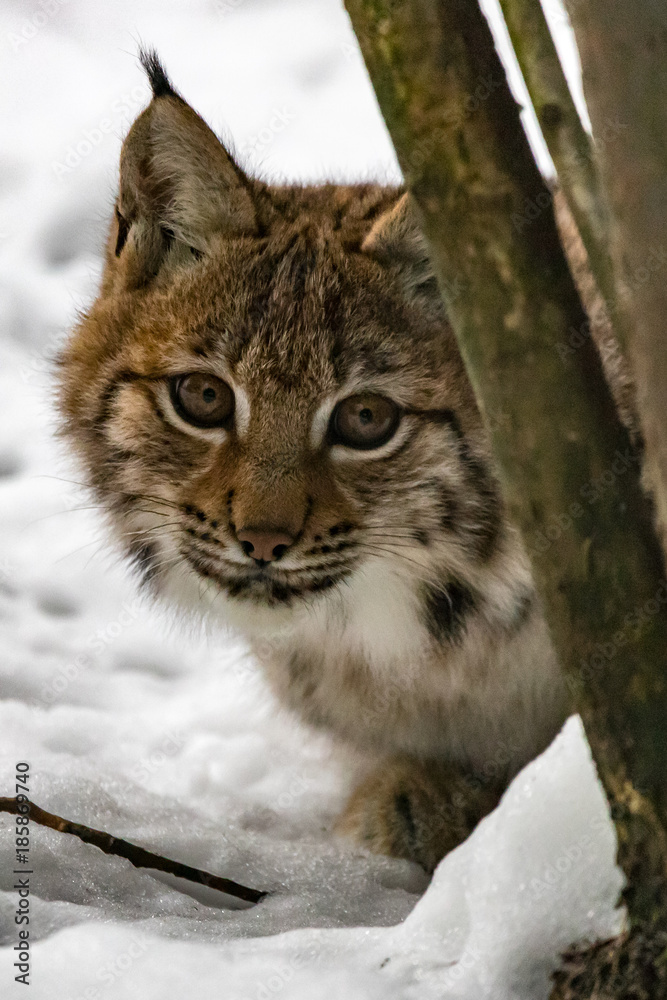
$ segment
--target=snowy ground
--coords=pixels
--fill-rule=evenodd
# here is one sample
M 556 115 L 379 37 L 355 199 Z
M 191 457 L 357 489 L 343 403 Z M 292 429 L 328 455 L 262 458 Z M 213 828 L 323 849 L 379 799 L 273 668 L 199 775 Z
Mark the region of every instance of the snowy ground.
M 16 761 L 30 762 L 30 796 L 46 809 L 109 831 L 175 858 L 272 892 L 256 908 L 235 908 L 229 900 L 108 857 L 69 836 L 31 826 L 31 997 L 63 1000 L 176 999 L 195 991 L 202 1000 L 433 998 L 532 1000 L 548 996 L 548 972 L 570 940 L 615 932 L 620 874 L 614 866 L 614 835 L 578 721 L 574 718 L 550 750 L 517 778 L 498 809 L 466 844 L 444 861 L 429 887 L 421 871 L 407 863 L 372 857 L 330 838 L 331 822 L 350 784 L 343 761 L 329 747 L 277 711 L 245 651 L 227 637 L 210 642 L 177 634 L 137 598 L 133 586 L 100 542 L 100 528 L 52 439 L 49 362 L 78 307 L 92 296 L 99 271 L 98 249 L 112 197 L 120 139 L 148 96 L 134 57 L 138 39 L 156 45 L 180 89 L 252 166 L 270 177 L 397 178 L 397 166 L 339 0 L 99 0 L 5 0 L 0 13 L 3 136 L 0 175 L 0 794 L 13 794 Z M 0 819 L 0 997 L 24 996 L 17 984 L 13 821 Z

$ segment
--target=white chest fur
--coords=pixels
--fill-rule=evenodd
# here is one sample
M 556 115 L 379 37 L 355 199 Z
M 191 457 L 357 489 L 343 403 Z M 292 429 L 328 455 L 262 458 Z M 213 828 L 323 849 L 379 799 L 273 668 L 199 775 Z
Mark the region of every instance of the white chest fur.
M 281 701 L 317 727 L 329 729 L 364 750 L 453 758 L 479 769 L 499 760 L 512 772 L 545 747 L 562 721 L 562 688 L 547 631 L 539 610 L 519 630 L 492 628 L 483 617 L 471 620 L 459 642 L 435 644 L 425 624 L 417 586 L 405 574 L 385 561 L 367 564 L 344 588 L 310 609 L 293 632 L 270 644 L 271 654 L 264 660 L 268 676 Z

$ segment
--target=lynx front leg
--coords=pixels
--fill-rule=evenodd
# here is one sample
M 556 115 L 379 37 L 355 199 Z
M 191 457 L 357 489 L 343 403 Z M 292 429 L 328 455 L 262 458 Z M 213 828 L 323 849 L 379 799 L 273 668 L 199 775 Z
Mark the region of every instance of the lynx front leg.
M 433 761 L 423 762 L 410 759 L 396 759 L 378 766 L 354 791 L 337 823 L 336 832 L 351 837 L 358 843 L 377 853 L 382 853 L 415 861 L 430 873 L 447 853 L 463 841 L 483 817 L 495 807 L 503 790 L 499 784 L 484 783 L 456 766 Z

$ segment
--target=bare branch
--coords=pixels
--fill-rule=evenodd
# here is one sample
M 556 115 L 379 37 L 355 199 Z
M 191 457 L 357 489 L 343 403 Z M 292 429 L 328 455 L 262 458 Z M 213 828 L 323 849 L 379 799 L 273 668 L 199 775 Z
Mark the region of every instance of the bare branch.
M 609 222 L 608 211 L 601 187 L 593 145 L 580 120 L 539 0 L 500 0 L 510 37 L 543 134 L 557 171 L 559 183 L 564 193 L 585 247 L 591 268 L 605 302 L 611 307 L 615 300 L 613 268 L 609 248 Z
M 229 879 L 165 858 L 112 835 L 66 819 L 43 810 L 29 800 L 22 798 L 0 797 L 0 812 L 27 815 L 34 822 L 58 831 L 74 835 L 86 843 L 91 844 L 107 854 L 124 858 L 137 868 L 149 868 L 169 873 L 195 883 L 207 886 L 248 902 L 257 903 L 266 897 L 268 893 L 249 888 Z

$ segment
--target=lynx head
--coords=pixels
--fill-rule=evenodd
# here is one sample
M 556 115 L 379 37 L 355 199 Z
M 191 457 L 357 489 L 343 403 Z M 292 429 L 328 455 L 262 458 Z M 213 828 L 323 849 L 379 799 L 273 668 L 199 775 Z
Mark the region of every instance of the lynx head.
M 499 538 L 500 508 L 480 420 L 442 305 L 407 194 L 378 185 L 273 186 L 247 176 L 204 122 L 172 87 L 154 54 L 143 56 L 155 96 L 128 133 L 121 155 L 119 192 L 108 244 L 100 295 L 72 334 L 60 365 L 60 405 L 65 431 L 81 459 L 89 485 L 108 514 L 118 540 L 156 593 L 223 610 L 236 623 L 285 622 L 323 602 L 343 601 L 349 581 L 373 567 L 414 579 L 416 587 L 491 561 Z

